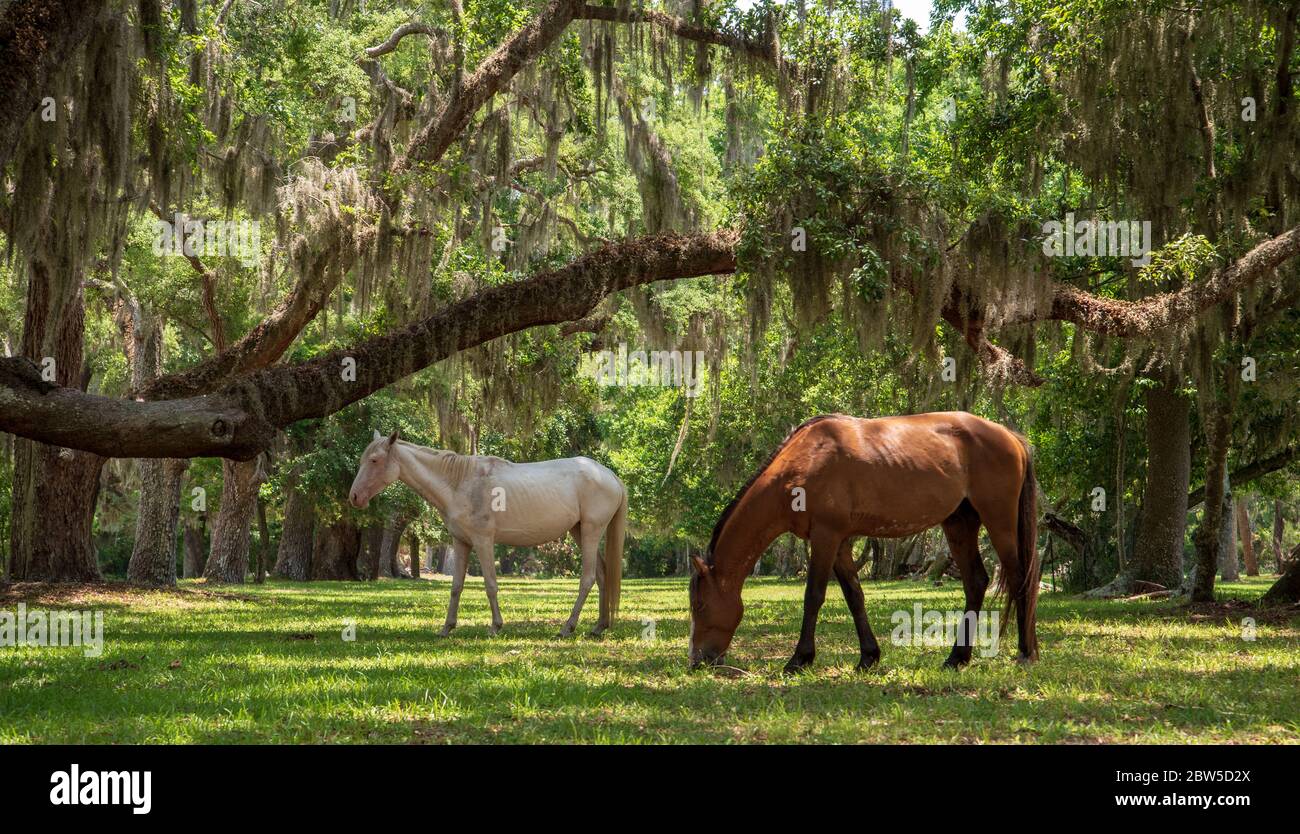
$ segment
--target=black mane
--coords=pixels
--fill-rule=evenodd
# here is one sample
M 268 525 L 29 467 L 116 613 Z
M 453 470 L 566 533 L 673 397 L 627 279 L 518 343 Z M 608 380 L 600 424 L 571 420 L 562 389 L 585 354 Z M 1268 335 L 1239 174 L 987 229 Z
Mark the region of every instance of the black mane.
M 713 554 L 722 529 L 738 503 L 750 488 L 758 477 L 768 468 L 776 457 L 792 440 L 799 432 L 811 425 L 824 420 L 847 416 L 840 414 L 829 414 L 816 416 L 793 428 L 765 461 L 742 487 L 723 511 L 714 527 L 709 545 L 705 557 L 706 564 L 713 565 Z

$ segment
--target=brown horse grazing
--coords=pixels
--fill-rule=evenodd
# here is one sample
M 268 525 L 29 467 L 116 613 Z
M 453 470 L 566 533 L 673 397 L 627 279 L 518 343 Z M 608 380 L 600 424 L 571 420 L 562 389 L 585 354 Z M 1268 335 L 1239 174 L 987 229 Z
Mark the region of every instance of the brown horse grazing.
M 999 588 L 1009 590 L 1005 618 L 1014 603 L 1018 621 L 1020 661 L 1037 660 L 1035 622 L 1040 566 L 1036 545 L 1036 487 L 1030 451 L 1024 438 L 1009 429 L 962 411 L 871 419 L 837 415 L 817 416 L 793 430 L 757 474 L 741 489 L 715 525 L 706 561 L 696 557 L 691 586 L 691 664 L 715 663 L 725 654 L 742 617 L 741 587 L 759 557 L 777 536 L 788 531 L 811 543 L 801 634 L 786 672 L 799 670 L 814 661 L 814 631 L 831 572 L 836 576 L 851 611 L 861 649 L 860 669 L 867 669 L 880 658 L 880 649 L 869 625 L 850 545 L 856 536 L 901 537 L 941 524 L 964 584 L 966 613 L 945 666 L 958 667 L 970 661 L 972 645 L 971 625 L 981 609 L 989 580 L 978 549 L 979 526 L 986 528 L 1001 565 Z

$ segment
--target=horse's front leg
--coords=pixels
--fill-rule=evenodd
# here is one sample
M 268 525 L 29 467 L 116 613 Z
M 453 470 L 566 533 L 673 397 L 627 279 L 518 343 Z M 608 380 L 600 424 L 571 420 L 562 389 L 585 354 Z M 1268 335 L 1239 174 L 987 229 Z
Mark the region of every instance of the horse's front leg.
M 787 673 L 797 672 L 812 663 L 815 657 L 815 632 L 818 615 L 825 598 L 826 589 L 834 564 L 841 538 L 822 534 L 813 536 L 812 554 L 809 565 L 800 638 L 796 646 L 794 654 L 784 668 Z
M 490 630 L 491 634 L 496 635 L 503 626 L 503 620 L 499 608 L 497 595 L 498 585 L 495 573 L 494 542 L 491 537 L 475 540 L 474 548 L 478 555 L 487 595 L 491 611 L 492 623 Z
M 469 543 L 454 538 L 453 547 L 453 577 L 449 603 L 445 623 L 440 633 L 442 637 L 448 636 L 457 623 L 457 615 L 460 598 L 465 580 L 470 549 Z

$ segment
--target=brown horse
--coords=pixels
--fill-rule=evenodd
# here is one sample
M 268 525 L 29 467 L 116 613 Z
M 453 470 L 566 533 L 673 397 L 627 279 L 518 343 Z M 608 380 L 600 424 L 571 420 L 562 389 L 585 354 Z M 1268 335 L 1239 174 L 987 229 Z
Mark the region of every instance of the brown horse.
M 869 669 L 880 657 L 880 649 L 869 625 L 850 545 L 856 536 L 901 537 L 941 524 L 964 584 L 966 613 L 945 666 L 958 667 L 971 660 L 971 625 L 981 609 L 989 580 L 977 546 L 980 524 L 986 528 L 1001 565 L 999 588 L 1009 591 L 1004 621 L 1014 603 L 1018 621 L 1020 661 L 1037 660 L 1035 622 L 1040 566 L 1036 545 L 1036 487 L 1030 451 L 1024 438 L 1009 429 L 962 411 L 871 419 L 826 414 L 796 427 L 726 508 L 715 526 L 706 561 L 696 557 L 691 586 L 691 664 L 716 663 L 728 649 L 743 614 L 741 587 L 759 557 L 777 536 L 788 531 L 811 543 L 801 634 L 786 672 L 797 671 L 814 661 L 814 631 L 830 575 L 834 572 L 850 609 L 862 651 L 858 669 Z

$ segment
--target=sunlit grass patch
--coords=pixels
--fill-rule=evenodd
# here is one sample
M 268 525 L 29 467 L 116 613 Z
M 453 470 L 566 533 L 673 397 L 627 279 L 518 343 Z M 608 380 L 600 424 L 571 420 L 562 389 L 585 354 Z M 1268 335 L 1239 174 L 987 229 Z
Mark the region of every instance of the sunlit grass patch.
M 447 582 L 283 583 L 216 589 L 187 581 L 177 590 L 19 586 L 0 596 L 0 608 L 100 608 L 105 611 L 104 655 L 87 658 L 79 648 L 0 648 L 0 743 L 374 742 L 383 743 L 508 742 L 995 742 L 999 743 L 1190 742 L 1293 742 L 1299 741 L 1300 622 L 1295 618 L 1260 618 L 1251 641 L 1242 636 L 1246 608 L 1186 609 L 1162 600 L 1090 601 L 1047 593 L 1040 605 L 1041 663 L 1026 669 L 1013 662 L 1014 636 L 1008 633 L 997 657 L 980 658 L 958 674 L 940 667 L 948 649 L 891 644 L 890 615 L 920 602 L 928 609 L 960 608 L 961 585 L 902 581 L 867 585 L 868 612 L 884 651 L 881 664 L 869 673 L 856 672 L 857 644 L 847 607 L 832 588 L 818 628 L 818 658 L 811 671 L 791 677 L 780 674 L 798 635 L 803 585 L 770 579 L 751 580 L 745 589 L 746 613 L 724 669 L 691 673 L 686 667 L 687 612 L 684 580 L 627 580 L 621 623 L 602 639 L 556 637 L 576 590 L 576 581 L 505 578 L 500 593 L 507 629 L 489 637 L 487 604 L 477 579 L 466 585 L 460 627 L 447 640 L 436 637 L 447 602 Z M 1254 599 L 1269 585 L 1267 577 L 1224 586 L 1221 595 Z

